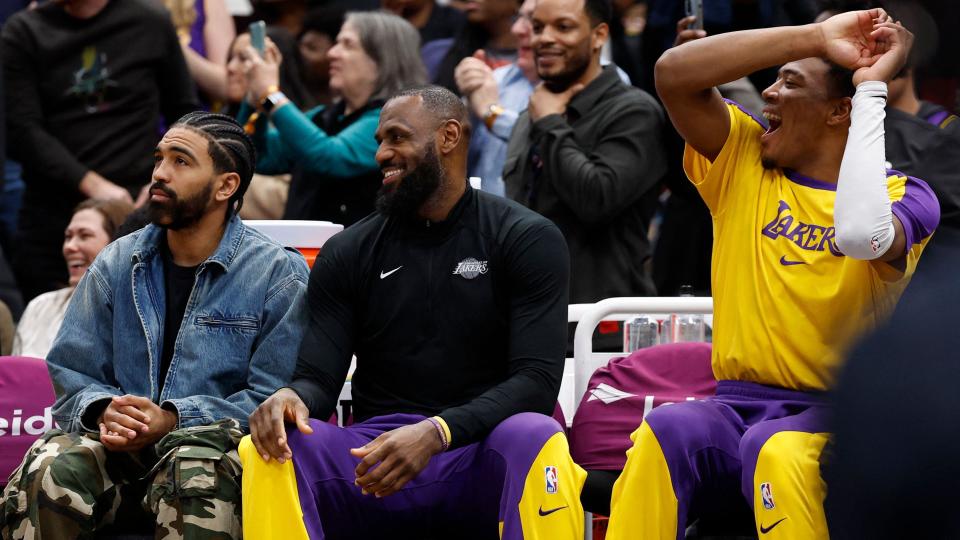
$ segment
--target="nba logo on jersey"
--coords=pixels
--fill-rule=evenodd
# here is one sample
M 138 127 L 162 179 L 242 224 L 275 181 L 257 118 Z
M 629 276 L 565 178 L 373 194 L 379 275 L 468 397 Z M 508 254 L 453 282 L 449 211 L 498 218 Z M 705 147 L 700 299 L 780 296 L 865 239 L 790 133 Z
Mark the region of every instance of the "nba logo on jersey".
M 557 468 L 554 466 L 546 466 L 545 469 L 546 493 L 551 494 L 557 493 L 558 489 L 558 477 Z
M 760 489 L 762 500 L 763 507 L 768 510 L 774 509 L 775 507 L 770 483 L 766 482 L 760 484 Z

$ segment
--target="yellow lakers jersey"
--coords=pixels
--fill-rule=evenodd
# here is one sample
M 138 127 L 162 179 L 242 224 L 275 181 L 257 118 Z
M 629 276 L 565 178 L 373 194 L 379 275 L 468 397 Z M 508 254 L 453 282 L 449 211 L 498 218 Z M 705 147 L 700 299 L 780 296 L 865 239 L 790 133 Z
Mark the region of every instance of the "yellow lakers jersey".
M 844 256 L 836 247 L 833 214 L 836 185 L 778 169 L 766 169 L 761 165 L 760 136 L 766 128 L 733 103 L 729 104 L 731 130 L 720 154 L 713 163 L 687 145 L 684 158 L 684 169 L 711 211 L 714 225 L 713 258 L 711 276 L 714 302 L 713 368 L 716 379 L 741 380 L 799 390 L 823 390 L 829 386 L 835 369 L 853 339 L 888 316 L 909 281 L 923 249 L 939 219 L 939 204 L 929 187 L 923 182 L 892 170 L 886 182 L 894 213 L 902 222 L 907 239 L 906 268 L 901 271 L 884 262 L 859 260 Z

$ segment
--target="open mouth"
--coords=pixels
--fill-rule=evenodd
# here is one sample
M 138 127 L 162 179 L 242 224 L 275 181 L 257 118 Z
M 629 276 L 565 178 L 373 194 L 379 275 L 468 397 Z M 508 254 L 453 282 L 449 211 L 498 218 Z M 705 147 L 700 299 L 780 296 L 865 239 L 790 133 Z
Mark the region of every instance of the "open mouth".
M 779 114 L 768 111 L 763 111 L 763 116 L 767 121 L 769 127 L 764 135 L 769 135 L 778 130 L 782 124 L 782 118 Z
M 77 259 L 67 261 L 68 269 L 70 273 L 81 273 L 85 270 L 88 265 L 87 261 L 85 259 L 81 260 L 75 260 Z
M 563 54 L 559 51 L 540 50 L 535 52 L 536 58 L 539 60 L 551 60 L 560 58 Z
M 401 177 L 403 172 L 403 168 L 397 167 L 388 167 L 383 169 L 382 168 L 383 176 L 383 184 L 387 184 L 393 182 L 397 180 Z

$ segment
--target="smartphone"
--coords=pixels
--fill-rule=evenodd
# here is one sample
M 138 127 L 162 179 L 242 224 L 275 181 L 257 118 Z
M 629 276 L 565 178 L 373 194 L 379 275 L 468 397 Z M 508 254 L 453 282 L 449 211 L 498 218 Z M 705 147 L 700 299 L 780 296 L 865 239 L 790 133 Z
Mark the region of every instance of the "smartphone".
M 252 46 L 262 55 L 265 49 L 265 39 L 266 35 L 265 30 L 265 21 L 261 20 L 250 23 L 249 28 L 250 37 Z
M 685 8 L 686 16 L 695 16 L 695 21 L 687 28 L 695 30 L 703 30 L 703 0 L 685 0 Z

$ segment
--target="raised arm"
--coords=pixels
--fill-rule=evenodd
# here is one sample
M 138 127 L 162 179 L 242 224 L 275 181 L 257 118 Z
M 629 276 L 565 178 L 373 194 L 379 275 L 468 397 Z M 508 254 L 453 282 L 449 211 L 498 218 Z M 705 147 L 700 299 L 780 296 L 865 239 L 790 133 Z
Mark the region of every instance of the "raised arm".
M 270 114 L 270 119 L 274 127 L 265 133 L 265 144 L 257 140 L 259 154 L 257 171 L 266 174 L 277 174 L 288 172 L 293 165 L 298 165 L 308 172 L 340 178 L 349 178 L 374 171 L 379 168 L 374 157 L 378 146 L 373 136 L 378 122 L 379 110 L 369 108 L 356 120 L 337 134 L 328 134 L 313 121 L 311 117 L 301 112 L 287 98 L 282 98 L 274 106 Z M 245 65 L 249 92 L 260 101 L 279 87 L 279 67 L 283 59 L 275 44 L 268 40 L 263 56 L 251 47 L 247 47 Z M 257 125 L 257 131 L 262 133 L 266 124 L 264 115 Z M 240 115 L 240 122 L 245 122 L 248 116 Z
M 656 88 L 674 125 L 682 136 L 695 150 L 712 160 L 719 155 L 729 132 L 729 116 L 715 86 L 741 78 L 761 69 L 809 57 L 824 57 L 844 67 L 855 69 L 872 65 L 882 55 L 872 34 L 876 19 L 886 15 L 880 8 L 866 11 L 844 13 L 818 24 L 751 30 L 717 35 L 689 42 L 666 52 L 656 64 Z
M 939 216 L 929 211 L 920 211 L 924 206 L 916 204 L 916 194 L 905 195 L 898 211 L 894 211 L 888 192 L 884 138 L 884 121 L 888 82 L 901 70 L 906 61 L 913 39 L 912 34 L 899 24 L 884 20 L 876 25 L 873 34 L 879 41 L 882 54 L 872 66 L 859 68 L 852 79 L 857 89 L 852 101 L 851 124 L 839 175 L 834 212 L 837 246 L 845 255 L 862 260 L 878 260 L 891 263 L 900 270 L 905 269 L 904 258 L 913 241 L 919 241 L 935 228 Z M 924 234 L 907 234 L 907 230 L 928 232 Z M 926 204 L 931 209 L 938 210 L 938 204 Z
M 204 0 L 204 7 L 206 15 L 206 22 L 203 28 L 203 39 L 207 54 L 206 58 L 187 46 L 183 47 L 183 53 L 190 72 L 197 85 L 213 98 L 219 100 L 226 99 L 226 81 L 227 77 L 226 66 L 229 48 L 236 35 L 233 22 L 224 0 Z

